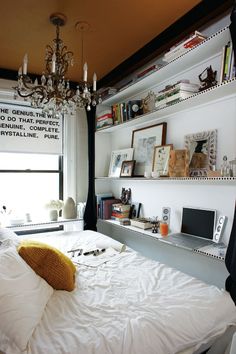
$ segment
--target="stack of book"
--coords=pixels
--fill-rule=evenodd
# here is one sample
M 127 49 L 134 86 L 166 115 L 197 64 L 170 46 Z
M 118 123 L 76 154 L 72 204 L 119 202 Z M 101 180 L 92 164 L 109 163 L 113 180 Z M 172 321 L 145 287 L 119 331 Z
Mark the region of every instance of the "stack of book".
M 180 56 L 186 52 L 190 49 L 194 47 L 199 44 L 207 38 L 206 36 L 201 33 L 197 31 L 194 32 L 194 33 L 187 38 L 186 38 L 182 41 L 171 47 L 169 51 L 166 53 L 165 54 L 163 58 L 163 61 L 168 62 L 168 63 Z
M 221 70 L 219 79 L 219 83 L 232 79 L 235 77 L 235 70 L 236 72 L 235 65 L 234 52 L 233 50 L 232 41 L 229 41 L 222 49 L 222 55 Z
M 189 97 L 193 95 L 199 91 L 200 84 L 194 84 L 190 83 L 187 79 L 182 81 L 178 82 L 175 84 L 166 86 L 164 90 L 159 91 L 156 97 L 155 107 L 158 108 L 165 107 L 166 105 L 174 103 Z
M 102 100 L 104 100 L 112 96 L 117 93 L 117 89 L 114 87 L 107 87 L 107 88 L 99 90 L 98 93 L 100 93 Z
M 112 111 L 110 107 L 108 107 L 96 115 L 96 130 L 102 129 L 110 126 L 113 125 L 113 116 Z
M 120 221 L 122 219 L 124 219 L 129 218 L 130 210 L 131 205 L 119 203 L 115 204 L 113 204 L 112 207 L 111 219 L 113 220 Z

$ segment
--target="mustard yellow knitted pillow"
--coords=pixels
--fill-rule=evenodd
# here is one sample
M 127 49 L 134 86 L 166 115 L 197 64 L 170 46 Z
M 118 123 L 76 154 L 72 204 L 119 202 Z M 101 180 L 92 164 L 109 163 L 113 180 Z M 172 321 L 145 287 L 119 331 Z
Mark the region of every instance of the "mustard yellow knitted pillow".
M 75 275 L 76 269 L 74 265 L 70 259 L 60 251 L 53 247 L 43 243 L 29 240 L 24 240 L 26 241 L 22 241 L 18 247 L 18 251 L 20 255 L 25 261 L 36 273 L 47 281 L 54 289 L 59 290 L 63 290 L 72 291 L 75 286 Z

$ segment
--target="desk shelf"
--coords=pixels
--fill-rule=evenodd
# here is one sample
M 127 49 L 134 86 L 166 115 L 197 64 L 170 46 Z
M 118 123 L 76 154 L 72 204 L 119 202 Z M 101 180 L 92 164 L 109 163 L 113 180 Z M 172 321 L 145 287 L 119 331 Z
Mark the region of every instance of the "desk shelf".
M 187 248 L 180 245 L 176 245 L 172 243 L 168 242 L 168 235 L 166 238 L 162 237 L 159 233 L 152 233 L 151 229 L 147 230 L 139 229 L 139 228 L 132 226 L 127 226 L 121 225 L 120 226 L 119 221 L 109 220 L 105 220 L 101 219 L 98 221 L 102 222 L 107 223 L 113 226 L 123 229 L 125 229 L 134 233 L 137 235 L 143 235 L 143 236 L 151 238 L 171 246 L 180 248 L 185 249 Z M 193 249 L 191 250 L 187 249 L 187 250 L 191 252 L 197 253 L 211 258 L 217 259 L 223 262 L 224 262 L 225 258 L 224 254 L 222 256 L 216 251 L 219 250 L 219 252 L 222 248 L 220 244 L 218 250 L 216 245 L 215 250 L 215 252 L 207 251 L 201 251 L 201 249 Z M 218 253 L 219 255 L 216 254 Z

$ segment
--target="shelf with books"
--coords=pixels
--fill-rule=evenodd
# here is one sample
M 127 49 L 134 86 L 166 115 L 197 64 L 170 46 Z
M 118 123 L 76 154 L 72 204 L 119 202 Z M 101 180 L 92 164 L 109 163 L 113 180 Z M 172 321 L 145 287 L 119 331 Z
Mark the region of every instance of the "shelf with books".
M 121 128 L 126 128 L 139 125 L 145 123 L 154 123 L 164 119 L 167 119 L 177 113 L 189 109 L 189 107 L 193 108 L 202 105 L 210 103 L 231 95 L 235 95 L 236 89 L 236 79 L 228 80 L 221 83 L 203 91 L 197 93 L 187 98 L 169 105 L 136 117 L 131 120 L 99 130 L 95 133 L 111 133 L 120 129 Z
M 177 73 L 192 67 L 202 61 L 218 53 L 222 53 L 222 47 L 226 45 L 230 39 L 230 35 L 228 27 L 225 27 L 208 38 L 193 48 L 189 49 L 188 51 L 181 55 L 177 58 L 168 63 L 163 66 L 142 79 L 130 84 L 129 86 L 103 101 L 103 105 L 112 105 L 121 101 L 127 99 L 127 97 L 132 97 L 164 81 Z

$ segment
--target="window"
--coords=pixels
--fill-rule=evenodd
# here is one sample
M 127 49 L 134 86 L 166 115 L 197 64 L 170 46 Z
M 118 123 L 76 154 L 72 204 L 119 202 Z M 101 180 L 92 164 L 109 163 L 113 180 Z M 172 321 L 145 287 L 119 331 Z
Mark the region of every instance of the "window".
M 48 220 L 48 210 L 45 209 L 45 204 L 52 199 L 63 199 L 63 165 L 62 156 L 55 155 L 39 154 L 5 153 L 0 153 L 0 204 L 1 212 L 4 211 L 1 207 L 6 206 L 6 214 L 9 214 L 9 218 L 26 219 L 26 214 L 29 213 L 31 217 L 32 221 Z

